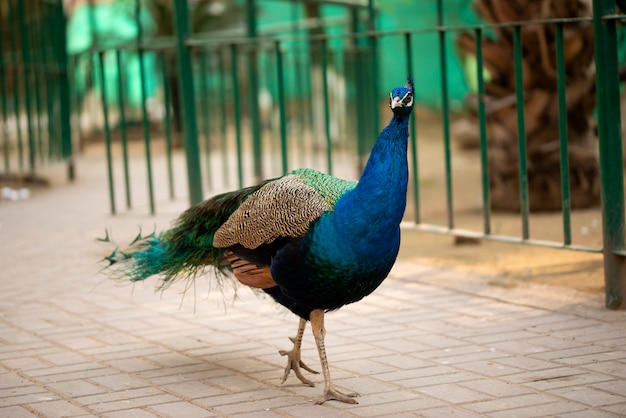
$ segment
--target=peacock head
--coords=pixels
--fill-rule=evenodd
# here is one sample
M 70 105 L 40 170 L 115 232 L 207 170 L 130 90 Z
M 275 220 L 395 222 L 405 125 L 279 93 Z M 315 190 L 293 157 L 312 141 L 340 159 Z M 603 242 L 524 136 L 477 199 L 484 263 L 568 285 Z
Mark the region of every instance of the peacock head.
M 398 115 L 405 116 L 409 115 L 412 110 L 414 101 L 414 89 L 413 82 L 411 78 L 409 78 L 405 86 L 401 87 L 397 87 L 392 90 L 390 94 L 389 104 L 394 114 Z

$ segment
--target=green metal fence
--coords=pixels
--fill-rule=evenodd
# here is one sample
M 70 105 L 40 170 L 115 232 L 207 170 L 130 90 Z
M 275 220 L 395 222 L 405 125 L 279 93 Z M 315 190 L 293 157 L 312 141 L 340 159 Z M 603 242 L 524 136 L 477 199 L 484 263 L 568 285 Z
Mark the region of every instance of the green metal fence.
M 0 132 L 0 154 L 2 158 L 0 171 L 7 177 L 36 175 L 39 167 L 51 161 L 69 161 L 69 176 L 73 177 L 72 162 L 72 143 L 70 127 L 70 105 L 65 31 L 66 21 L 61 0 L 55 1 L 27 0 L 21 1 L 10 0 L 0 3 L 0 19 L 3 23 L 0 34 L 0 118 L 2 125 Z
M 491 240 L 592 252 L 603 253 L 606 290 L 606 306 L 615 310 L 623 305 L 626 289 L 624 181 L 620 119 L 620 86 L 617 55 L 618 45 L 617 28 L 625 17 L 617 13 L 616 0 L 594 0 L 593 17 L 505 23 L 513 31 L 516 95 L 518 104 L 524 101 L 521 35 L 525 25 L 553 26 L 556 36 L 556 89 L 558 97 L 562 240 L 534 239 L 529 201 L 527 151 L 524 106 L 517 106 L 517 141 L 519 189 L 519 234 L 502 234 L 495 230 L 490 191 L 482 47 L 485 36 L 493 26 L 448 27 L 443 18 L 444 1 L 437 1 L 438 26 L 386 32 L 375 31 L 375 2 L 327 2 L 346 6 L 346 19 L 319 22 L 326 31 L 295 21 L 290 29 L 259 31 L 253 0 L 247 0 L 246 34 L 234 37 L 190 33 L 187 2 L 176 2 L 173 12 L 177 30 L 176 38 L 155 40 L 139 37 L 135 43 L 113 47 L 97 46 L 74 59 L 88 61 L 103 87 L 111 75 L 107 70 L 107 61 L 116 62 L 118 74 L 128 51 L 139 55 L 140 62 L 155 56 L 162 85 L 160 98 L 165 112 L 161 120 L 152 120 L 146 107 L 146 90 L 142 86 L 143 104 L 141 114 L 149 207 L 152 214 L 156 209 L 151 148 L 161 137 L 165 144 L 169 194 L 173 198 L 172 139 L 171 117 L 176 97 L 180 98 L 183 121 L 182 139 L 190 204 L 198 203 L 205 195 L 254 183 L 263 178 L 280 175 L 299 166 L 311 166 L 342 177 L 357 178 L 364 159 L 388 115 L 382 111 L 385 102 L 379 84 L 386 66 L 404 66 L 408 75 L 420 72 L 420 45 L 434 35 L 439 47 L 439 62 L 441 73 L 441 147 L 445 216 L 431 223 L 424 214 L 423 188 L 420 163 L 421 126 L 411 123 L 410 165 L 411 181 L 407 223 L 418 229 Z M 563 61 L 563 28 L 580 20 L 592 21 L 595 35 L 597 117 L 601 174 L 603 245 L 579 245 L 573 240 L 568 155 L 567 108 Z M 448 95 L 447 54 L 450 38 L 462 32 L 471 32 L 475 40 L 480 149 L 475 163 L 480 169 L 478 185 L 483 228 L 470 229 L 459 227 L 455 198 L 454 151 L 450 132 L 452 112 Z M 119 136 L 124 164 L 126 206 L 131 207 L 123 101 L 113 103 L 104 87 L 99 92 L 103 110 L 112 213 L 117 212 L 113 144 Z M 391 62 L 381 62 L 380 43 L 399 44 L 401 53 Z M 120 129 L 115 129 L 108 113 L 115 106 Z M 178 72 L 178 89 L 171 89 L 171 72 Z M 117 76 L 118 96 L 123 97 L 123 79 Z M 156 122 L 162 131 L 156 136 L 151 128 Z

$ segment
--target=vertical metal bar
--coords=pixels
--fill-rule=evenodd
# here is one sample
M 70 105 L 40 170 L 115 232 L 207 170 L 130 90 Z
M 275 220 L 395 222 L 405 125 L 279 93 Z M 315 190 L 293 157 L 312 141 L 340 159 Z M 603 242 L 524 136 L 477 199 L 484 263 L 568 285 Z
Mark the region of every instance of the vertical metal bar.
M 258 45 L 256 42 L 257 33 L 255 0 L 246 0 L 247 20 L 247 36 L 250 40 L 249 47 L 251 48 L 248 55 L 249 62 L 247 67 L 250 93 L 249 94 L 249 107 L 251 126 L 253 161 L 253 173 L 255 182 L 260 182 L 263 176 L 262 159 L 262 144 L 260 116 L 258 98 L 259 90 L 258 51 Z
M 10 27 L 9 32 L 9 41 L 11 54 L 9 56 L 11 63 L 12 73 L 14 82 L 13 87 L 13 111 L 15 115 L 16 121 L 17 146 L 18 158 L 18 167 L 20 171 L 24 171 L 24 148 L 22 138 L 22 133 L 19 115 L 20 105 L 19 101 L 20 89 L 19 75 L 22 71 L 18 71 L 19 63 L 16 52 L 17 48 L 15 34 L 17 31 L 14 27 Z M 17 18 L 12 0 L 8 0 L 9 18 L 9 26 L 17 25 Z
M 23 1 L 17 1 L 17 13 L 19 33 L 23 66 L 24 88 L 24 97 L 27 122 L 28 142 L 29 150 L 28 155 L 29 169 L 33 174 L 36 168 L 35 157 L 35 138 L 32 123 L 31 86 L 30 84 L 33 73 L 28 33 L 25 22 L 26 20 Z
M 240 100 L 238 84 L 238 76 L 239 78 L 238 65 L 237 48 L 236 44 L 231 44 L 230 48 L 231 68 L 232 89 L 234 121 L 236 138 L 236 146 L 237 162 L 238 184 L 239 188 L 242 188 L 244 183 L 243 178 L 242 143 L 241 120 Z
M 447 64 L 446 31 L 443 19 L 443 0 L 437 0 L 437 15 L 440 65 L 441 81 L 442 114 L 445 169 L 446 195 L 448 228 L 453 229 L 454 225 L 452 179 L 451 154 L 450 127 L 449 108 L 449 99 L 447 73 Z
M 20 40 L 22 61 L 23 65 L 24 89 L 24 93 L 28 139 L 28 158 L 30 171 L 34 172 L 36 152 L 36 140 L 33 126 L 32 103 L 32 93 L 31 89 L 35 75 L 35 67 L 31 45 L 30 29 L 26 24 L 26 17 L 24 9 L 24 1 L 20 1 L 17 6 L 18 18 L 18 28 Z M 32 4 L 29 9 L 32 14 Z
M 206 51 L 201 50 L 198 51 L 200 68 L 200 87 L 201 95 L 200 102 L 201 128 L 204 141 L 204 148 L 206 168 L 207 172 L 206 176 L 208 188 L 211 188 L 211 163 L 210 159 L 211 155 L 210 132 L 210 127 L 209 120 L 211 112 L 208 100 L 209 96 L 208 79 L 207 60 Z
M 372 77 L 371 81 L 372 89 L 372 101 L 373 131 L 373 138 L 377 138 L 380 131 L 380 117 L 378 96 L 380 88 L 379 87 L 378 47 L 378 40 L 375 35 L 371 34 L 368 38 L 370 54 L 370 61 Z M 368 30 L 372 33 L 376 31 L 376 11 L 374 7 L 374 0 L 368 0 Z
M 620 113 L 619 66 L 617 54 L 618 47 L 616 21 L 611 19 L 603 19 L 604 16 L 613 14 L 615 10 L 615 0 L 593 0 L 593 16 L 596 69 L 596 88 L 601 178 L 603 242 L 606 306 L 610 309 L 623 308 L 626 295 L 626 258 L 624 254 L 625 226 L 624 188 Z
M 116 48 L 115 53 L 116 58 L 117 82 L 117 90 L 118 100 L 120 136 L 122 148 L 123 160 L 124 181 L 125 185 L 125 193 L 126 205 L 129 210 L 132 206 L 131 201 L 130 172 L 129 165 L 128 145 L 126 127 L 125 103 L 124 76 L 125 72 L 123 70 L 120 50 Z
M 150 128 L 147 107 L 147 95 L 145 65 L 144 60 L 143 33 L 140 19 L 141 5 L 140 0 L 135 0 L 135 16 L 138 34 L 137 41 L 140 83 L 141 99 L 142 121 L 143 132 L 145 151 L 147 176 L 150 213 L 155 215 L 155 206 L 152 168 L 151 149 Z
M 568 138 L 568 127 L 566 97 L 566 80 L 564 56 L 563 29 L 563 23 L 558 22 L 555 29 L 556 45 L 556 57 L 558 112 L 559 132 L 560 158 L 561 195 L 563 224 L 564 244 L 569 246 L 572 242 L 571 235 L 571 209 L 570 192 Z
M 44 56 L 49 62 L 51 66 L 51 70 L 46 73 L 44 78 L 45 100 L 47 116 L 48 158 L 58 158 L 62 157 L 63 140 L 61 133 L 61 126 L 62 121 L 59 115 L 57 103 L 60 90 L 60 77 L 61 72 L 60 67 L 58 45 L 61 41 L 58 39 L 65 36 L 64 23 L 64 16 L 60 18 L 55 10 L 49 26 L 40 31 L 41 43 L 51 42 L 49 48 L 44 48 Z M 55 34 L 51 39 L 49 33 Z M 54 9 L 61 6 L 55 5 Z
M 277 85 L 277 96 L 279 108 L 279 115 L 281 154 L 281 163 L 282 173 L 286 174 L 288 170 L 288 154 L 287 131 L 287 118 L 285 102 L 284 80 L 283 57 L 283 53 L 281 44 L 279 40 L 275 40 L 276 65 Z
M 491 224 L 490 217 L 491 211 L 490 194 L 489 167 L 487 149 L 487 135 L 486 122 L 485 99 L 485 90 L 482 46 L 483 40 L 483 33 L 481 28 L 476 28 L 475 33 L 476 63 L 477 68 L 477 81 L 478 89 L 477 93 L 478 103 L 479 132 L 480 144 L 481 177 L 482 189 L 482 196 L 484 232 L 488 236 L 491 232 Z
M 324 127 L 326 147 L 327 170 L 328 174 L 332 174 L 332 141 L 330 129 L 329 101 L 328 86 L 328 57 L 327 40 L 323 38 L 320 42 L 320 49 L 322 70 L 322 82 L 323 104 Z
M 40 80 L 46 71 L 46 62 L 42 55 L 43 51 L 45 50 L 44 46 L 41 42 L 41 28 L 42 26 L 41 21 L 43 14 L 40 2 L 35 2 L 34 12 L 38 17 L 38 21 L 35 22 L 34 27 L 30 31 L 31 46 L 33 51 L 33 82 L 35 103 L 34 108 L 35 112 L 36 130 L 36 152 L 40 166 L 44 161 L 44 147 L 42 135 L 42 124 L 41 91 Z M 59 138 L 50 138 L 54 142 L 58 142 Z
M 171 103 L 170 92 L 168 86 L 169 74 L 168 65 L 168 61 L 166 57 L 167 52 L 165 52 L 160 55 L 161 59 L 162 79 L 163 86 L 164 104 L 165 113 L 164 118 L 165 143 L 166 149 L 166 160 L 168 175 L 168 184 L 169 196 L 172 201 L 175 197 L 172 152 L 172 138 L 171 115 Z
M 313 45 L 313 42 L 309 42 L 309 51 L 304 50 L 302 55 L 301 65 L 304 65 L 304 70 L 303 83 L 306 100 L 306 121 L 304 125 L 308 127 L 308 131 L 311 135 L 311 142 L 317 147 L 318 137 L 317 127 L 315 121 L 315 116 L 313 72 L 313 61 L 312 57 L 315 52 Z M 313 158 L 317 162 L 317 155 L 315 152 Z M 303 144 L 303 151 L 305 150 L 305 144 Z M 304 152 L 300 154 L 304 156 Z
M 60 130 L 60 135 L 62 139 L 61 148 L 61 157 L 68 159 L 68 180 L 73 181 L 75 177 L 75 169 L 73 157 L 73 149 L 71 125 L 71 111 L 70 88 L 68 71 L 69 63 L 67 51 L 67 42 L 66 35 L 67 19 L 63 7 L 63 0 L 58 0 L 56 10 L 56 20 L 60 28 L 56 40 L 54 47 L 56 62 L 58 68 L 59 102 Z
M 292 54 L 293 60 L 293 65 L 291 66 L 294 70 L 294 80 L 295 84 L 294 89 L 294 95 L 296 99 L 304 104 L 305 103 L 304 98 L 311 96 L 306 94 L 302 65 L 301 54 L 297 46 L 294 45 Z M 292 2 L 291 15 L 291 22 L 292 24 L 291 33 L 294 37 L 298 36 L 301 29 L 300 26 L 299 11 L 298 6 L 302 5 L 298 2 Z M 296 141 L 291 145 L 297 148 L 296 155 L 298 158 L 298 165 L 304 165 L 304 159 L 305 153 L 303 149 L 304 140 Z M 303 108 L 294 116 L 303 127 L 303 135 L 306 131 L 307 125 L 307 109 Z
M 515 83 L 517 110 L 518 138 L 518 154 L 519 176 L 520 198 L 520 211 L 522 219 L 522 236 L 524 240 L 529 239 L 529 211 L 528 188 L 527 155 L 526 139 L 525 120 L 525 106 L 522 61 L 521 27 L 517 24 L 514 28 L 514 55 Z
M 108 105 L 105 86 L 106 82 L 104 67 L 104 52 L 98 52 L 98 67 L 101 84 L 101 99 L 103 112 L 105 135 L 105 141 L 107 160 L 107 168 L 109 187 L 110 208 L 112 216 L 116 214 L 116 208 L 114 188 L 113 166 L 112 161 L 111 137 L 108 110 Z
M 55 116 L 56 108 L 55 103 L 57 99 L 55 93 L 56 93 L 55 86 L 58 82 L 57 74 L 60 73 L 59 66 L 56 61 L 56 44 L 60 43 L 59 38 L 65 35 L 60 33 L 65 31 L 57 28 L 64 28 L 64 23 L 58 15 L 57 11 L 58 5 L 53 5 L 49 7 L 52 11 L 50 16 L 51 24 L 46 28 L 42 27 L 39 31 L 40 42 L 42 46 L 41 55 L 42 59 L 47 65 L 47 71 L 43 72 L 42 76 L 43 96 L 43 103 L 45 103 L 45 113 L 47 116 L 47 142 L 48 146 L 47 153 L 47 158 L 59 158 L 62 154 L 62 149 L 64 140 L 60 134 L 60 130 L 61 119 Z M 54 31 L 55 34 L 50 40 L 49 35 L 49 31 Z
M 7 124 L 8 114 L 7 104 L 5 71 L 6 65 L 4 59 L 3 46 L 4 48 L 3 31 L 0 29 L 0 103 L 3 123 L 1 129 L 2 133 L 3 145 L 2 147 L 3 151 L 4 169 L 6 174 L 9 174 L 10 170 L 9 145 L 9 140 Z M 1 7 L 0 9 L 0 18 L 4 19 Z
M 227 135 L 227 113 L 226 74 L 224 50 L 221 49 L 217 51 L 219 70 L 219 92 L 221 105 L 218 106 L 220 114 L 220 146 L 222 154 L 223 176 L 224 181 L 229 178 L 228 148 Z
M 193 205 L 202 201 L 203 195 L 202 188 L 201 169 L 197 136 L 196 113 L 194 98 L 194 89 L 193 74 L 191 64 L 190 52 L 185 44 L 190 32 L 189 25 L 188 7 L 186 1 L 175 1 L 176 39 L 176 43 L 179 71 L 180 92 L 183 118 L 184 134 L 184 143 L 186 159 L 190 204 Z
M 410 128 L 411 162 L 411 175 L 413 199 L 414 211 L 414 223 L 419 224 L 421 219 L 420 206 L 419 168 L 417 140 L 416 119 L 415 110 L 411 113 Z M 404 34 L 405 46 L 405 52 L 407 67 L 407 73 L 408 77 L 413 77 L 413 51 L 411 34 L 408 32 Z

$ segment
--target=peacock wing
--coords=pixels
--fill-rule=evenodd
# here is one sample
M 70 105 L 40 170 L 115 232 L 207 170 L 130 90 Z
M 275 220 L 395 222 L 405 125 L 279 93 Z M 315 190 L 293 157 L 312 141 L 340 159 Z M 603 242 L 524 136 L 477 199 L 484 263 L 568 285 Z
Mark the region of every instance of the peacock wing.
M 333 209 L 336 202 L 346 191 L 352 189 L 356 183 L 347 181 L 309 169 L 299 169 L 279 178 L 266 183 L 248 197 L 217 230 L 213 238 L 213 247 L 226 248 L 238 244 L 252 250 L 263 244 L 270 244 L 280 237 L 300 238 L 306 234 L 311 223 L 317 219 L 325 212 Z

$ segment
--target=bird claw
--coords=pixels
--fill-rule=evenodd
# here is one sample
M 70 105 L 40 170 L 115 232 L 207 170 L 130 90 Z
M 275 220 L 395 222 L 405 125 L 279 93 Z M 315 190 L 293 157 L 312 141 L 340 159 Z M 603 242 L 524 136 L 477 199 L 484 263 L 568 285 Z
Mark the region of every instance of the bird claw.
M 315 400 L 315 404 L 319 405 L 324 403 L 330 400 L 335 400 L 350 404 L 359 404 L 354 398 L 361 395 L 355 392 L 344 393 L 340 392 L 333 387 L 324 390 L 323 395 Z
M 291 351 L 280 350 L 279 354 L 283 356 L 287 356 L 288 359 L 284 374 L 281 383 L 285 382 L 291 370 L 293 370 L 297 378 L 303 383 L 311 387 L 314 387 L 314 383 L 303 376 L 301 368 L 309 372 L 314 374 L 318 374 L 318 372 L 312 369 L 305 364 L 300 358 L 300 353 L 294 349 L 290 350 Z

